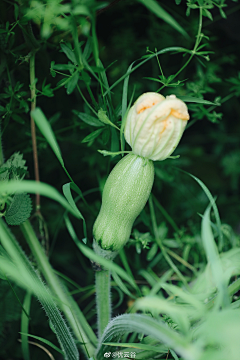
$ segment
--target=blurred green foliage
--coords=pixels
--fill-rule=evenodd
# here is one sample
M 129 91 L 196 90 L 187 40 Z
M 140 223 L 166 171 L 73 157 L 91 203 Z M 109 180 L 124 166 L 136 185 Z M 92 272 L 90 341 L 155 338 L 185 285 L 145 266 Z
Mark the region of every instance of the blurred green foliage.
M 133 101 L 144 92 L 157 91 L 163 84 L 167 85 L 160 92 L 165 96 L 173 93 L 180 97 L 191 97 L 208 100 L 212 105 L 199 102 L 187 102 L 191 119 L 175 155 L 180 155 L 179 159 L 155 163 L 155 179 L 153 194 L 159 234 L 170 255 L 172 251 L 190 264 L 190 268 L 183 262 L 178 262 L 179 268 L 188 279 L 195 270 L 203 268 L 206 260 L 199 233 L 202 214 L 208 203 L 208 199 L 200 186 L 189 176 L 181 170 L 191 173 L 203 181 L 216 198 L 222 222 L 223 251 L 239 245 L 239 221 L 240 135 L 239 106 L 240 86 L 239 64 L 240 50 L 239 17 L 240 5 L 235 1 L 223 1 L 167 0 L 157 1 L 163 10 L 172 16 L 181 27 L 180 31 L 144 6 L 143 1 L 126 0 L 105 2 L 91 0 L 62 2 L 58 1 L 2 1 L 0 3 L 0 109 L 3 147 L 6 160 L 15 152 L 22 152 L 27 163 L 29 180 L 34 178 L 29 110 L 31 106 L 29 79 L 29 57 L 35 51 L 36 71 L 37 104 L 48 118 L 57 140 L 66 166 L 74 181 L 82 191 L 89 207 L 79 198 L 76 204 L 86 220 L 89 237 L 101 203 L 101 192 L 108 174 L 120 157 L 104 157 L 96 150 L 120 151 L 120 143 L 117 127 L 121 128 L 123 81 L 119 82 L 105 97 L 101 95 L 107 90 L 107 81 L 110 87 L 125 74 L 131 64 L 144 56 L 149 56 L 165 48 L 174 47 L 193 49 L 198 31 L 198 6 L 203 7 L 203 27 L 200 35 L 203 46 L 176 78 L 172 78 L 186 62 L 189 54 L 178 51 L 155 56 L 134 71 L 130 76 L 128 86 L 128 102 L 133 95 Z M 59 205 L 45 198 L 41 198 L 41 210 L 45 221 L 35 225 L 40 240 L 47 226 L 50 242 L 49 258 L 55 269 L 62 272 L 86 290 L 83 295 L 75 295 L 88 321 L 95 327 L 94 291 L 93 286 L 93 275 L 90 263 L 75 247 L 68 235 L 63 220 L 64 211 Z M 125 252 L 130 262 L 132 271 L 139 284 L 146 287 L 147 282 L 139 273 L 140 269 L 152 269 L 160 277 L 169 267 L 156 245 L 148 205 L 136 221 L 134 230 Z M 37 140 L 41 181 L 51 184 L 60 191 L 68 179 L 43 135 L 37 129 Z M 0 328 L 2 332 L 0 358 L 5 359 L 13 340 L 11 336 L 3 337 L 10 328 L 19 331 L 18 322 L 20 315 L 11 316 L 12 297 L 9 309 L 0 321 Z M 123 312 L 130 306 L 131 299 L 125 300 L 119 287 L 113 287 L 113 303 L 117 306 L 116 313 Z M 51 331 L 36 310 L 32 320 L 43 337 Z M 78 220 L 72 219 L 80 239 L 84 237 L 83 229 Z M 10 289 L 1 281 L 1 292 L 8 299 Z M 10 356 L 15 359 L 21 359 L 19 344 L 18 350 Z M 43 359 L 44 354 L 36 352 L 33 359 Z M 122 256 L 115 261 L 124 263 Z M 175 275 L 171 281 L 180 281 Z M 19 238 L 18 229 L 12 228 Z

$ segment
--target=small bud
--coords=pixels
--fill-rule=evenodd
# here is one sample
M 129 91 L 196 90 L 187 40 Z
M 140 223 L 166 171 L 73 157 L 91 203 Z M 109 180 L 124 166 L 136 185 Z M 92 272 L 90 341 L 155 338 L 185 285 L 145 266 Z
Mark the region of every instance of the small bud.
M 125 136 L 126 140 L 131 147 L 134 154 L 156 161 L 159 160 L 164 160 L 170 156 L 177 146 L 181 138 L 188 120 L 189 120 L 188 110 L 186 104 L 174 95 L 167 96 L 166 98 L 158 93 L 149 92 L 141 95 L 129 111 L 126 122 L 125 131 Z
M 144 207 L 149 197 L 152 187 L 154 179 L 154 167 L 152 161 L 133 154 L 129 154 L 119 161 L 110 174 L 104 187 L 100 212 L 95 222 L 93 229 L 93 233 L 96 244 L 94 245 L 95 251 L 101 249 L 106 252 L 106 256 L 101 253 L 102 256 L 107 257 L 107 253 L 112 252 L 118 252 L 125 244 L 129 239 L 134 221 Z

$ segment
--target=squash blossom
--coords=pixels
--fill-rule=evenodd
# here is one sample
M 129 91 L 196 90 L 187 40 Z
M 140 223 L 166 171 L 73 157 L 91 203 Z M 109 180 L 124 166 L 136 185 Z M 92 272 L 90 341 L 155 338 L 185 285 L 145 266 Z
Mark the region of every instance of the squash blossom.
M 104 187 L 100 212 L 94 224 L 93 231 L 94 240 L 93 245 L 95 252 L 104 257 L 110 259 L 114 258 L 118 252 L 126 243 L 129 239 L 134 221 L 143 209 L 150 195 L 154 179 L 154 169 L 153 160 L 163 160 L 170 156 L 178 144 L 181 138 L 189 116 L 186 104 L 172 95 L 165 98 L 161 95 L 157 93 L 146 93 L 141 95 L 129 111 L 126 122 L 125 133 L 126 140 L 132 148 L 132 153 L 122 158 L 112 171 L 109 176 Z
M 156 161 L 159 160 L 164 160 L 170 156 L 177 146 L 181 138 L 188 120 L 189 120 L 188 110 L 186 104 L 174 95 L 167 96 L 166 99 L 161 95 L 157 93 L 146 93 L 140 96 L 130 110 L 127 117 L 125 129 L 125 139 L 131 147 L 134 154 Z

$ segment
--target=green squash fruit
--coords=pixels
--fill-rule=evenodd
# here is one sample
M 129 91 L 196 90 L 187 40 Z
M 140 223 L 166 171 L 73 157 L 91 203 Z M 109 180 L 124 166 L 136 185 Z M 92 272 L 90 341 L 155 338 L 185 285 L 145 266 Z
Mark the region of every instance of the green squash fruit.
M 117 252 L 124 246 L 129 239 L 134 221 L 143 209 L 150 195 L 154 179 L 154 166 L 152 161 L 137 155 L 131 153 L 119 161 L 110 174 L 104 187 L 100 212 L 96 220 L 93 228 L 94 244 L 94 250 L 100 254 L 100 250 L 104 250 L 108 253 Z

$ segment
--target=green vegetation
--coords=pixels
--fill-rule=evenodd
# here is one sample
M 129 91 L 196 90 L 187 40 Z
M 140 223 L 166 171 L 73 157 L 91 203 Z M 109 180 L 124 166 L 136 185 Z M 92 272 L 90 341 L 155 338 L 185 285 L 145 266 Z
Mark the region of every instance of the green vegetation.
M 83 359 L 100 360 L 107 358 L 190 360 L 238 360 L 240 351 L 239 336 L 240 312 L 240 238 L 239 234 L 240 124 L 239 120 L 240 74 L 238 66 L 239 52 L 239 2 L 232 0 L 113 0 L 109 1 L 89 0 L 30 0 L 18 1 L 1 0 L 0 5 L 0 114 L 1 118 L 0 177 L 0 359 L 7 360 Z M 160 92 L 164 97 L 174 94 L 188 105 L 190 121 L 172 158 L 154 163 L 155 175 L 153 189 L 147 204 L 135 221 L 129 241 L 113 260 L 92 250 L 94 223 L 100 211 L 103 189 L 110 171 L 131 149 L 125 141 L 124 128 L 129 109 L 139 96 L 146 92 Z

